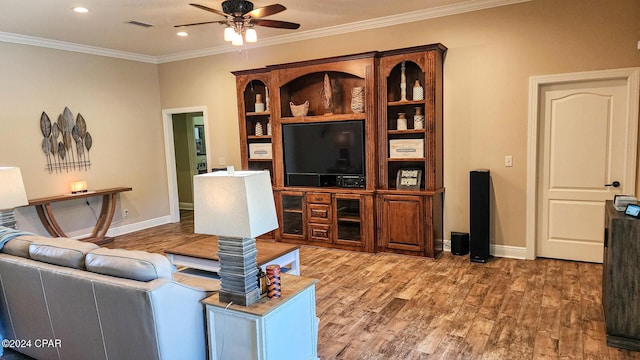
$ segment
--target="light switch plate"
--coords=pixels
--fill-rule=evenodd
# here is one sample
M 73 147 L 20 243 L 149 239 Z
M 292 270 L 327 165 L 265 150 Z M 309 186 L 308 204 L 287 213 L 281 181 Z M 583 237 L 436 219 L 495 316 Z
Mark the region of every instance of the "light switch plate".
M 504 161 L 504 166 L 507 167 L 512 167 L 513 165 L 513 157 L 511 156 L 505 156 Z

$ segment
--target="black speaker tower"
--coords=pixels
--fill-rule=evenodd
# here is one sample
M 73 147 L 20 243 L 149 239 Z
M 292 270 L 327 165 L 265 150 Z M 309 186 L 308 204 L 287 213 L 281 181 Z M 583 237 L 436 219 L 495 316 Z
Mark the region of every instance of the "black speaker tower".
M 486 263 L 490 256 L 490 171 L 486 169 L 478 169 L 470 172 L 470 261 L 475 262 Z

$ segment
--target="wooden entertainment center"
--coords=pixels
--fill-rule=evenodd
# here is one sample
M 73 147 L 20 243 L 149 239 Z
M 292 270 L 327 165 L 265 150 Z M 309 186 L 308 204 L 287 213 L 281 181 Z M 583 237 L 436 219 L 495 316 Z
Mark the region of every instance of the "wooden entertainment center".
M 443 64 L 446 47 L 440 44 L 422 46 L 381 52 L 372 52 L 270 66 L 264 68 L 232 72 L 236 77 L 242 163 L 243 169 L 270 170 L 280 227 L 272 234 L 277 241 L 369 252 L 380 251 L 431 257 L 435 257 L 442 252 L 443 226 L 443 102 L 442 98 Z M 316 138 L 300 139 L 287 132 L 296 127 L 317 128 L 329 137 L 336 128 L 340 128 L 331 139 L 335 143 L 336 151 L 312 151 Z M 325 172 L 292 171 L 293 158 L 305 155 L 310 163 L 319 163 L 318 154 L 327 154 L 327 160 L 337 159 L 336 166 Z M 361 112 L 352 110 L 352 89 L 364 87 L 364 106 Z M 300 105 L 307 101 L 310 107 L 306 116 L 293 116 L 290 104 Z M 291 154 L 294 141 L 298 149 L 308 149 L 302 153 Z M 266 104 L 259 104 L 256 113 L 256 98 L 257 94 Z M 399 123 L 400 112 L 406 117 Z M 355 126 L 354 131 L 346 130 L 348 126 Z M 425 121 L 419 122 L 421 112 Z M 414 124 L 416 113 L 419 120 Z

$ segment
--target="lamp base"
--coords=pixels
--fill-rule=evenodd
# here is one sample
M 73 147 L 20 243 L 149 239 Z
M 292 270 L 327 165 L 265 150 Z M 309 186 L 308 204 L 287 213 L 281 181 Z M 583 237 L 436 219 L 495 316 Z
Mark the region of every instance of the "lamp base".
M 239 293 L 230 291 L 226 291 L 221 289 L 219 291 L 219 302 L 233 302 L 233 304 L 244 306 L 247 306 L 259 300 L 261 291 L 258 287 L 257 289 L 247 292 L 243 293 Z
M 255 239 L 228 238 L 218 236 L 218 255 L 220 263 L 220 269 L 218 273 L 221 281 L 221 287 L 219 291 L 219 301 L 226 302 L 234 301 L 232 303 L 244 306 L 247 306 L 260 299 L 260 289 L 258 285 L 258 269 L 256 260 L 257 250 L 255 244 Z
M 16 221 L 14 213 L 14 209 L 10 209 L 8 210 L 0 210 L 0 226 L 6 227 L 9 228 L 16 229 Z

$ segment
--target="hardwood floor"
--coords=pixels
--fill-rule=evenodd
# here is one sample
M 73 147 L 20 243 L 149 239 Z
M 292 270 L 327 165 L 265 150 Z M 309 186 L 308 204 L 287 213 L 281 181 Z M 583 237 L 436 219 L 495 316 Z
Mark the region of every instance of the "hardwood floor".
M 317 313 L 320 318 L 318 349 L 320 359 L 601 359 L 640 359 L 640 353 L 622 350 L 606 346 L 604 322 L 601 304 L 601 265 L 546 259 L 531 261 L 497 258 L 486 264 L 469 263 L 468 257 L 453 256 L 447 252 L 437 260 L 382 253 L 370 254 L 301 246 L 301 275 L 320 279 L 316 289 Z M 193 234 L 192 213 L 184 212 L 181 224 L 170 224 L 117 237 L 109 247 L 127 248 L 162 253 L 164 249 L 207 236 Z

